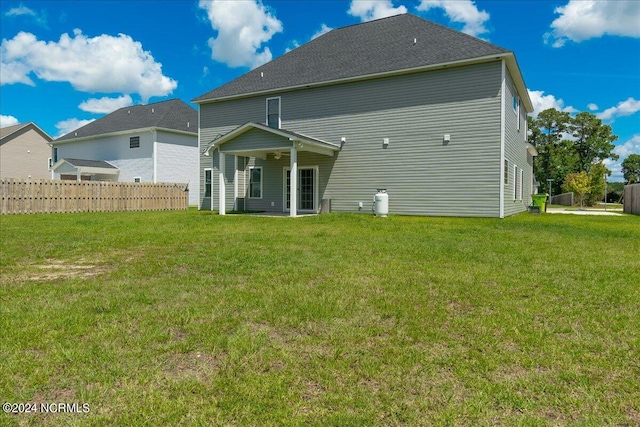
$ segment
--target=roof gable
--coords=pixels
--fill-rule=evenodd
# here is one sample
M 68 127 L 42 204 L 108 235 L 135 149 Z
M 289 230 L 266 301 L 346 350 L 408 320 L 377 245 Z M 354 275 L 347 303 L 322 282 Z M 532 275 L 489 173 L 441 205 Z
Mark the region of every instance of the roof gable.
M 54 139 L 41 129 L 33 122 L 24 123 L 0 128 L 0 140 L 4 142 L 8 141 L 24 133 L 30 129 L 32 129 L 41 135 L 47 142 L 51 142 Z
M 291 87 L 297 87 L 364 76 L 388 73 L 484 57 L 509 53 L 509 51 L 476 38 L 409 14 L 403 14 L 333 30 L 245 74 L 234 80 L 195 99 L 194 103 Z
M 149 128 L 160 128 L 197 134 L 197 111 L 179 99 L 165 101 L 151 104 L 126 107 L 117 110 L 57 139 L 56 141 L 63 141 L 109 134 L 122 131 Z
M 209 155 L 212 149 L 220 149 L 225 144 L 250 131 L 255 130 L 271 134 L 286 140 L 289 148 L 295 143 L 300 144 L 297 146 L 305 151 L 310 151 L 326 155 L 333 155 L 333 152 L 338 151 L 342 148 L 338 145 L 315 138 L 296 132 L 279 128 L 272 128 L 263 124 L 251 122 L 248 122 L 213 140 L 203 153 L 205 155 Z M 251 152 L 251 156 L 264 158 L 266 151 L 273 151 L 274 147 L 262 147 L 262 148 L 247 150 Z M 280 146 L 276 148 L 284 148 Z M 242 154 L 247 156 L 247 153 Z

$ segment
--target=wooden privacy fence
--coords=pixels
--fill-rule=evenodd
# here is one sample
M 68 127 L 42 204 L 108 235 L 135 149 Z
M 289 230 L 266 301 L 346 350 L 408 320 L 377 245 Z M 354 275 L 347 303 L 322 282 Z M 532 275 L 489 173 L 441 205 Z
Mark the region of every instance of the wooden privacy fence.
M 564 193 L 556 195 L 550 197 L 550 204 L 554 204 L 568 206 L 573 206 L 574 204 L 574 196 L 573 192 L 568 192 L 570 193 Z
M 2 189 L 1 214 L 50 213 L 138 211 L 149 210 L 187 210 L 189 199 L 185 184 L 109 182 L 87 181 L 79 182 L 75 181 L 2 179 L 1 184 Z
M 640 215 L 640 184 L 633 184 L 631 185 L 626 185 L 624 188 L 624 197 L 623 212 L 628 213 Z

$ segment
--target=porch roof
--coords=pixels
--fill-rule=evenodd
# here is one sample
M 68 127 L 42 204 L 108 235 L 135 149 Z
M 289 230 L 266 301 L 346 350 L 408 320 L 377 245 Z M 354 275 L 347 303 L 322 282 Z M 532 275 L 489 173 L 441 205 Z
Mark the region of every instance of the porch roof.
M 54 165 L 53 164 L 52 169 L 57 172 L 62 167 L 66 165 L 67 170 L 69 168 L 88 174 L 118 175 L 120 171 L 117 167 L 105 161 L 81 159 L 63 158 Z
M 266 158 L 267 153 L 278 153 L 284 151 L 288 151 L 295 146 L 298 151 L 307 151 L 330 156 L 333 156 L 334 152 L 340 151 L 341 146 L 299 133 L 284 129 L 277 129 L 258 123 L 248 122 L 229 132 L 214 139 L 204 151 L 204 155 L 209 155 L 212 149 L 218 149 L 222 152 L 242 156 L 251 157 Z M 222 146 L 226 143 L 253 129 L 256 129 L 282 138 L 285 140 L 272 145 L 265 146 L 263 143 L 260 147 L 253 147 L 238 149 L 225 150 Z

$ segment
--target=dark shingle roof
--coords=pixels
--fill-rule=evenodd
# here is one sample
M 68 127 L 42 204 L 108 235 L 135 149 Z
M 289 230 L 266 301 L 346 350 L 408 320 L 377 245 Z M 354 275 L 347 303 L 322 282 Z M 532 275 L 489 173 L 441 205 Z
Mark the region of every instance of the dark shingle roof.
M 508 53 L 509 51 L 476 38 L 410 14 L 402 14 L 361 24 L 335 29 L 245 74 L 234 80 L 195 99 L 194 102 L 198 102 L 284 88 L 301 86 L 382 73 L 385 73 Z
M 151 104 L 126 107 L 117 110 L 57 139 L 56 141 L 63 141 L 100 135 L 129 130 L 154 127 L 194 133 L 197 134 L 198 116 L 197 111 L 179 99 L 169 100 Z
M 66 158 L 62 160 L 64 160 L 70 164 L 76 167 L 95 167 L 100 168 L 117 169 L 117 167 L 105 161 L 90 160 L 82 159 L 78 159 Z

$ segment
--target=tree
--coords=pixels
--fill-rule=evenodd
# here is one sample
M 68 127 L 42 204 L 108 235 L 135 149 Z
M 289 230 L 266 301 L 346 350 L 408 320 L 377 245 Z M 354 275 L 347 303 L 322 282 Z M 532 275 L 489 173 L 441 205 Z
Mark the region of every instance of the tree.
M 577 194 L 580 201 L 580 205 L 582 209 L 585 196 L 589 191 L 590 187 L 590 179 L 588 175 L 585 171 L 582 171 L 578 173 L 572 173 L 567 176 L 564 182 L 562 187 L 565 192 L 572 192 L 575 194 Z
M 609 158 L 616 160 L 620 157 L 612 151 L 616 147 L 612 142 L 618 139 L 618 136 L 612 134 L 612 128 L 607 125 L 603 125 L 601 120 L 591 113 L 587 112 L 581 112 L 569 120 L 568 130 L 575 139 L 573 142 L 573 147 L 578 158 L 578 171 L 582 170 L 589 172 L 592 166 L 601 162 L 605 159 Z
M 549 179 L 553 179 L 555 184 L 555 193 L 559 193 L 560 184 L 564 179 L 567 172 L 565 172 L 567 165 L 563 155 L 567 150 L 567 144 L 563 142 L 563 136 L 566 131 L 571 118 L 569 112 L 561 112 L 553 108 L 540 112 L 536 118 L 528 117 L 529 140 L 536 148 L 538 155 L 534 168 L 534 172 L 536 179 L 541 185 L 541 192 L 549 192 L 547 181 Z
M 613 143 L 618 137 L 612 134 L 612 128 L 604 123 L 590 112 L 580 112 L 573 117 L 567 112 L 561 112 L 554 109 L 547 109 L 538 114 L 538 118 L 529 118 L 529 140 L 536 148 L 539 154 L 534 165 L 534 172 L 536 179 L 541 184 L 541 190 L 554 194 L 561 191 L 561 185 L 569 174 L 584 171 L 592 178 L 594 189 L 588 192 L 589 196 L 588 200 L 592 202 L 600 198 L 600 187 L 604 187 L 604 173 L 611 174 L 601 162 L 608 157 L 617 161 L 618 157 L 612 150 L 616 147 Z M 547 183 L 548 179 L 552 180 L 551 189 Z M 595 167 L 594 173 L 590 174 Z
M 623 175 L 625 179 L 628 183 L 640 183 L 640 154 L 630 154 L 622 163 L 622 169 Z
M 609 176 L 611 173 L 601 161 L 592 165 L 588 173 L 589 179 L 589 190 L 586 195 L 586 201 L 587 205 L 592 205 L 600 201 L 604 200 L 606 184 L 605 183 L 605 175 Z

